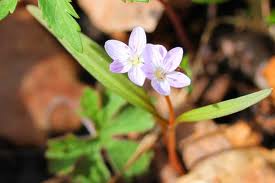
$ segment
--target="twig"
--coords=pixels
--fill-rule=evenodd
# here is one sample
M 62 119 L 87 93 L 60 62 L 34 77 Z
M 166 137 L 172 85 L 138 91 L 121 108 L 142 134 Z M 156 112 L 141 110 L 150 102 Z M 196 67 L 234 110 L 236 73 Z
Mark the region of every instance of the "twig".
M 194 50 L 191 41 L 190 41 L 186 32 L 184 28 L 181 24 L 181 23 L 180 19 L 171 6 L 171 5 L 164 0 L 158 0 L 164 7 L 167 14 L 173 26 L 180 41 L 182 45 L 186 47 L 186 48 L 190 53 L 190 55 L 192 55 Z
M 89 133 L 91 137 L 95 137 L 97 136 L 97 132 L 93 122 L 89 119 L 84 117 L 82 119 L 81 117 L 81 122 L 85 128 L 86 128 Z

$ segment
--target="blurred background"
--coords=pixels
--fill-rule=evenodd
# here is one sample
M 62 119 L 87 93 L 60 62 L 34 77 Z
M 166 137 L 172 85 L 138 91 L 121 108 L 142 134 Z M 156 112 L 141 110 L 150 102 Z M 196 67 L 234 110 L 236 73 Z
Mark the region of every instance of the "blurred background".
M 142 26 L 148 32 L 148 42 L 162 44 L 169 48 L 177 46 L 183 47 L 190 63 L 190 70 L 186 71 L 192 74 L 192 80 L 193 84 L 189 91 L 185 90 L 173 90 L 172 97 L 173 103 L 179 113 L 195 107 L 217 102 L 249 93 L 265 88 L 275 87 L 275 1 L 269 0 L 229 0 L 222 3 L 212 4 L 198 4 L 188 0 L 152 0 L 148 3 L 125 3 L 120 0 L 79 0 L 72 3 L 80 16 L 78 20 L 83 32 L 101 45 L 108 39 L 128 40 L 129 32 L 137 25 Z M 71 132 L 82 135 L 87 133 L 81 122 L 80 118 L 75 111 L 79 106 L 79 101 L 83 90 L 86 86 L 97 87 L 97 83 L 66 51 L 25 9 L 26 4 L 37 4 L 37 0 L 21 0 L 15 12 L 0 23 L 0 182 L 7 183 L 51 183 L 66 182 L 66 179 L 55 178 L 47 169 L 47 162 L 44 155 L 48 138 L 60 136 Z M 204 177 L 205 181 L 217 176 L 217 182 L 275 183 L 275 153 L 273 149 L 275 145 L 275 92 L 271 96 L 248 110 L 226 117 L 201 123 L 180 125 L 177 132 L 179 151 L 187 169 L 191 170 L 188 176 L 177 181 L 194 183 L 197 176 Z M 151 166 L 157 168 L 142 177 L 137 178 L 135 182 L 175 182 L 175 176 L 171 170 L 165 166 L 165 156 L 157 147 L 155 159 Z M 157 109 L 165 115 L 168 110 L 162 105 L 163 99 L 157 98 Z M 219 172 L 221 168 L 228 169 L 228 175 L 235 174 L 238 180 Z M 230 149 L 230 154 L 223 154 L 213 159 L 216 155 Z M 204 167 L 211 171 L 206 176 L 203 172 Z M 228 166 L 219 164 L 223 162 L 232 162 Z M 158 175 L 154 177 L 149 175 L 153 173 Z

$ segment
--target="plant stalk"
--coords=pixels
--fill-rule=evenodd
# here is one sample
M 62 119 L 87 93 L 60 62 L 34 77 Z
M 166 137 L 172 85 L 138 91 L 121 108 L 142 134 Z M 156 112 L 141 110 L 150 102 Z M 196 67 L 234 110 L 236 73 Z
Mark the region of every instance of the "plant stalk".
M 176 146 L 175 131 L 175 113 L 173 108 L 172 103 L 169 96 L 165 96 L 166 101 L 169 109 L 169 121 L 167 135 L 167 147 L 169 162 L 171 166 L 177 173 L 181 175 L 184 174 L 184 171 L 178 158 L 176 150 Z

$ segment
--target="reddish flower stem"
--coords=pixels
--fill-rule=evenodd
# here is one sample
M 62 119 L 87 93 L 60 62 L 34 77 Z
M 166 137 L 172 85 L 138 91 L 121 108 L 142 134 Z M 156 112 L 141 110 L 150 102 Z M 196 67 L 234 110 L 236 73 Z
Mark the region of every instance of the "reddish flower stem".
M 186 47 L 186 48 L 190 53 L 192 55 L 194 50 L 190 40 L 189 40 L 186 32 L 184 28 L 181 24 L 181 23 L 180 19 L 171 6 L 171 5 L 164 0 L 158 0 L 164 7 L 167 15 L 169 18 L 172 24 L 173 25 L 176 32 L 177 36 L 179 39 L 182 45 Z
M 169 120 L 167 136 L 167 147 L 169 162 L 172 167 L 179 175 L 184 174 L 184 171 L 181 165 L 177 155 L 176 148 L 175 129 L 175 113 L 169 96 L 165 96 L 166 101 L 169 109 Z

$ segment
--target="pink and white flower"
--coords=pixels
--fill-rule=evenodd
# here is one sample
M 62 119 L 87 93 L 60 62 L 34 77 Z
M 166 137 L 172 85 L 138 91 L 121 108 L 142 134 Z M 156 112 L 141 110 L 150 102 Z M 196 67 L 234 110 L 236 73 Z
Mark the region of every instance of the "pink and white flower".
M 141 68 L 142 67 L 144 63 L 143 56 L 143 52 L 147 42 L 146 37 L 146 35 L 144 29 L 140 27 L 136 27 L 132 31 L 130 36 L 128 45 L 120 41 L 114 40 L 110 40 L 106 41 L 105 45 L 105 49 L 107 53 L 113 60 L 113 61 L 110 65 L 110 71 L 116 73 L 127 73 L 128 71 L 128 76 L 131 81 L 137 85 L 142 86 L 144 83 L 145 79 L 145 75 Z
M 167 52 L 166 48 L 160 45 L 147 44 L 143 54 L 144 64 L 142 68 L 146 76 L 151 82 L 152 87 L 159 93 L 162 95 L 168 96 L 170 93 L 170 86 L 177 88 L 181 88 L 190 85 L 191 81 L 189 77 L 184 74 L 180 72 L 175 71 L 180 64 L 182 60 L 183 52 L 182 48 L 178 47 L 174 48 Z

